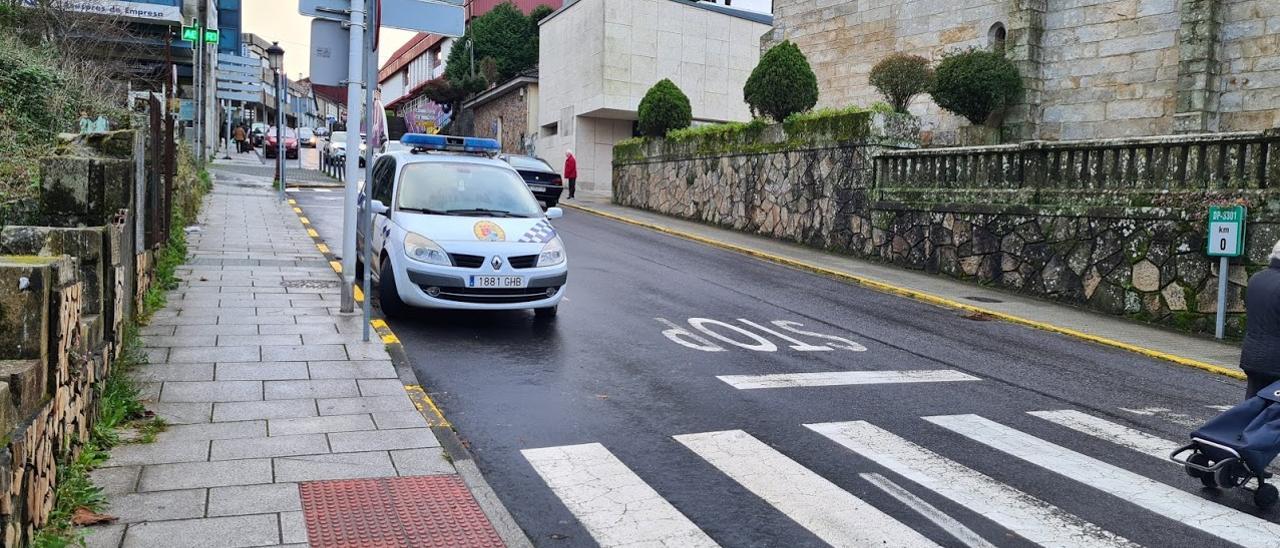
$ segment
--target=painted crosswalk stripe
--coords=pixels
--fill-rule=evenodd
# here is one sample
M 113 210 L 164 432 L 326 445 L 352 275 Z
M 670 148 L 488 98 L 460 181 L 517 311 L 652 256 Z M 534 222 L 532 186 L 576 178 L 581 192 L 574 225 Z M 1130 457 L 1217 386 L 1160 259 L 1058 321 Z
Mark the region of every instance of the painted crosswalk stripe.
M 1171 452 L 1179 447 L 1177 443 L 1125 426 L 1118 424 L 1075 410 L 1057 410 L 1053 411 L 1033 411 L 1029 414 L 1071 429 L 1163 460 L 1167 459 Z
M 1280 525 L 1246 514 L 1054 444 L 976 415 L 925 417 L 929 421 L 1005 453 L 1086 484 L 1155 513 L 1231 542 L 1248 547 L 1275 547 L 1275 538 L 1280 538 Z
M 965 507 L 1038 544 L 1061 547 L 1132 547 L 1133 543 L 1054 506 L 864 421 L 805 424 L 810 429 L 896 473 Z
M 744 487 L 832 546 L 936 546 L 932 541 L 741 430 L 678 435 L 674 438 Z
M 882 475 L 875 473 L 862 473 L 861 477 L 899 501 L 911 508 L 970 548 L 996 548 L 988 542 L 979 535 L 950 516 Z
M 521 450 L 522 454 L 540 476 L 601 546 L 645 545 L 664 546 L 713 547 L 719 546 L 611 453 L 600 443 Z
M 716 377 L 735 388 L 743 390 L 754 389 L 834 386 L 851 385 L 917 383 L 967 381 L 979 381 L 979 378 L 955 370 L 903 370 L 899 371 L 848 371 L 782 374 L 752 375 L 725 375 Z

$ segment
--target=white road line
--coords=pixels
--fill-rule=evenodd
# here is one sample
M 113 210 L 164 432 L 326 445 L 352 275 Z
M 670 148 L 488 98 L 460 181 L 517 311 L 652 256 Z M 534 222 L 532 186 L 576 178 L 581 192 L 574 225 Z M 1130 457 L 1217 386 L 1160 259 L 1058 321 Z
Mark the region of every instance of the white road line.
M 963 506 L 1038 544 L 1059 547 L 1132 547 L 1133 543 L 1054 506 L 864 421 L 805 424 L 812 430 L 898 474 Z
M 1171 452 L 1178 448 L 1180 444 L 1125 426 L 1118 424 L 1075 410 L 1056 410 L 1054 411 L 1033 411 L 1029 414 L 1077 431 L 1166 461 Z
M 931 416 L 924 419 L 991 447 L 1085 484 L 1151 511 L 1223 539 L 1248 547 L 1275 547 L 1280 534 L 1279 525 L 1221 505 L 1035 437 L 976 415 Z
M 600 545 L 605 547 L 640 544 L 662 546 L 714 547 L 718 545 L 599 443 L 521 450 L 522 455 Z
M 904 371 L 847 371 L 808 373 L 754 375 L 728 375 L 716 377 L 735 388 L 744 390 L 751 389 L 808 387 L 877 384 L 925 383 L 932 382 L 976 381 L 981 379 L 958 371 L 950 370 L 906 370 Z
M 996 548 L 992 544 L 958 521 L 884 476 L 876 473 L 862 473 L 861 477 L 899 501 L 911 508 L 970 548 Z
M 322 193 L 327 193 L 332 192 L 332 190 L 327 188 L 312 188 L 313 192 Z
M 673 436 L 680 442 L 721 471 L 832 546 L 910 546 L 914 547 L 937 546 L 932 541 L 741 430 Z

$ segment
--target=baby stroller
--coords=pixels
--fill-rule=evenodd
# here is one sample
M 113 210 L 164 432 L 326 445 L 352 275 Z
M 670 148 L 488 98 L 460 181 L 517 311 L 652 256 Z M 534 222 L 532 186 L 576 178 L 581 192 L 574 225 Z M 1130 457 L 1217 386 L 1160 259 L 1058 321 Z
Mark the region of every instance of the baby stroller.
M 1210 488 L 1242 488 L 1252 491 L 1255 505 L 1265 509 L 1274 506 L 1280 499 L 1280 493 L 1275 486 L 1264 481 L 1272 476 L 1265 469 L 1280 452 L 1280 404 L 1280 381 L 1261 389 L 1257 395 L 1215 417 L 1190 435 L 1193 442 L 1176 450 L 1169 456 L 1172 461 L 1183 466 L 1188 475 L 1200 479 L 1204 486 Z M 1246 486 L 1250 479 L 1257 479 L 1257 486 L 1252 488 Z

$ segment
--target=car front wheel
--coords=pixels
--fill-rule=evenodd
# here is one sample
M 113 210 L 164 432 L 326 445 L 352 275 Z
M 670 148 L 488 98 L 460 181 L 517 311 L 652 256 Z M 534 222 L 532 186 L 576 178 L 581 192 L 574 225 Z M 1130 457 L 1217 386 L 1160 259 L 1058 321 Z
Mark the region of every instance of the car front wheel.
M 392 318 L 398 317 L 402 315 L 407 307 L 400 297 L 396 285 L 395 278 L 390 259 L 384 259 L 381 266 L 379 278 L 379 295 L 380 305 L 383 312 L 387 317 Z

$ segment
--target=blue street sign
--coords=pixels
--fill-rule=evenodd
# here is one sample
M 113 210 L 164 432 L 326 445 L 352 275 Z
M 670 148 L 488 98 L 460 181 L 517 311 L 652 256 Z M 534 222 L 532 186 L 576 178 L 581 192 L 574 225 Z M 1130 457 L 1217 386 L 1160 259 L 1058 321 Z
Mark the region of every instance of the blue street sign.
M 394 14 L 394 17 L 382 17 L 381 26 L 412 31 L 431 33 L 452 37 L 460 37 L 465 33 L 464 8 L 460 5 L 428 0 L 381 0 L 381 12 L 385 14 Z

